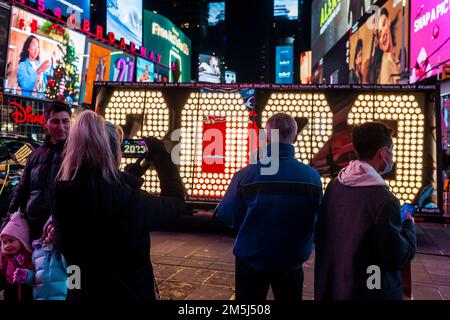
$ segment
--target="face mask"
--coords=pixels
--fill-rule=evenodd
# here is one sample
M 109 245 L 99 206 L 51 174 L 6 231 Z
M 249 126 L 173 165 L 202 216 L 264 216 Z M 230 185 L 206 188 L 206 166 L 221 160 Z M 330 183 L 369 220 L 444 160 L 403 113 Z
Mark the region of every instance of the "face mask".
M 380 172 L 380 175 L 384 175 L 392 171 L 394 164 L 393 160 L 389 161 L 387 161 L 384 159 L 385 163 L 386 162 L 386 166 L 382 172 Z

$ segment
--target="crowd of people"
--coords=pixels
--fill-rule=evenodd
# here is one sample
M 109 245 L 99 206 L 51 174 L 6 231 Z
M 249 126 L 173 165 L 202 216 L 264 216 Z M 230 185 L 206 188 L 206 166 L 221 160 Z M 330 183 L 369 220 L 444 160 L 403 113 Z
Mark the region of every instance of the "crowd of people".
M 4 299 L 17 301 L 38 300 L 87 300 L 92 299 L 155 300 L 155 286 L 150 254 L 150 231 L 172 223 L 185 211 L 183 183 L 162 141 L 155 138 L 146 138 L 150 149 L 146 156 L 120 170 L 122 130 L 91 110 L 80 113 L 72 125 L 70 107 L 56 101 L 45 109 L 45 126 L 49 134 L 43 145 L 30 155 L 10 205 L 8 217 L 1 226 L 0 289 L 4 289 Z M 339 299 L 404 299 L 401 272 L 415 256 L 416 242 L 413 218 L 407 213 L 405 222 L 401 219 L 399 202 L 390 191 L 382 176 L 393 168 L 393 142 L 390 129 L 382 123 L 368 123 L 354 127 L 352 139 L 359 160 L 351 161 L 328 186 L 323 195 L 321 178 L 316 170 L 296 159 L 293 145 L 298 136 L 296 121 L 287 114 L 279 113 L 271 117 L 266 124 L 268 157 L 278 157 L 279 167 L 275 174 L 266 175 L 262 169 L 269 165 L 266 160 L 251 164 L 236 173 L 217 209 L 218 217 L 238 231 L 233 250 L 236 257 L 236 299 L 240 301 L 265 300 L 270 286 L 276 300 L 301 301 L 303 288 L 303 265 L 311 255 L 315 243 L 315 298 L 320 300 Z M 159 177 L 161 193 L 155 196 L 141 190 L 144 175 L 150 163 L 154 164 Z M 79 284 L 70 286 L 68 266 L 74 266 L 81 271 Z M 369 286 L 372 267 L 380 269 L 380 279 Z

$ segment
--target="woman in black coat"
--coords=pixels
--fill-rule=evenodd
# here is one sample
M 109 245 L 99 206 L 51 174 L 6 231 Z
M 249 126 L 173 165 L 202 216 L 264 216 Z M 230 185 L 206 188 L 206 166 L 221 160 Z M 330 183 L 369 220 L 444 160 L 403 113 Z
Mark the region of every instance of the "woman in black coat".
M 103 118 L 91 111 L 85 111 L 79 115 L 69 135 L 62 164 L 55 187 L 55 214 L 54 219 L 57 232 L 57 243 L 68 264 L 78 266 L 81 273 L 81 287 L 69 291 L 68 298 L 93 300 L 104 299 L 155 299 L 153 271 L 150 259 L 150 231 L 174 221 L 184 212 L 184 193 L 182 183 L 176 167 L 172 162 L 161 141 L 155 139 L 151 140 L 150 154 L 159 176 L 161 191 L 161 196 L 153 196 L 143 191 L 130 188 L 117 167 L 118 159 L 110 149 L 117 149 L 117 145 L 111 148 L 108 135 Z M 69 281 L 69 285 L 78 283 Z

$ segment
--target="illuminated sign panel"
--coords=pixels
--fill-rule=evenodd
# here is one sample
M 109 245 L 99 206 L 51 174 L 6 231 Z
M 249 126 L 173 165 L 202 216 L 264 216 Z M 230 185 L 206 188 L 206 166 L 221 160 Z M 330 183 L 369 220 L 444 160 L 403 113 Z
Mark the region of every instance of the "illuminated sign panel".
M 137 123 L 143 123 L 143 127 L 137 126 L 128 138 L 139 138 L 150 136 L 172 138 L 173 154 L 178 155 L 180 172 L 189 200 L 196 201 L 217 201 L 223 196 L 235 172 L 249 163 L 249 151 L 256 151 L 249 140 L 260 128 L 264 128 L 269 117 L 278 112 L 286 112 L 295 118 L 299 126 L 299 131 L 295 146 L 295 158 L 317 169 L 325 186 L 344 167 L 356 157 L 351 141 L 351 126 L 369 121 L 382 121 L 393 130 L 395 167 L 392 173 L 385 178 L 392 192 L 403 202 L 410 202 L 418 195 L 423 185 L 429 184 L 425 173 L 435 170 L 433 150 L 427 150 L 423 147 L 433 141 L 433 131 L 426 131 L 426 123 L 434 121 L 430 113 L 432 109 L 431 103 L 425 92 L 409 93 L 387 89 L 360 89 L 344 90 L 334 89 L 326 92 L 320 88 L 309 90 L 307 85 L 303 88 L 279 90 L 270 88 L 258 89 L 249 97 L 238 85 L 230 85 L 225 89 L 200 89 L 191 84 L 180 87 L 155 87 L 137 89 L 106 87 L 100 89 L 113 91 L 110 99 L 98 105 L 98 111 L 105 114 L 106 119 L 123 127 L 125 132 L 130 132 L 130 119 L 134 117 Z M 155 171 L 148 171 L 144 188 L 150 192 L 156 193 L 160 189 Z M 256 123 L 256 114 L 260 115 L 260 124 Z M 173 119 L 180 119 L 178 124 L 173 124 Z M 127 158 L 123 163 L 135 161 Z
M 275 67 L 276 74 L 275 79 L 275 83 L 280 84 L 293 84 L 293 46 L 276 46 L 276 69 Z

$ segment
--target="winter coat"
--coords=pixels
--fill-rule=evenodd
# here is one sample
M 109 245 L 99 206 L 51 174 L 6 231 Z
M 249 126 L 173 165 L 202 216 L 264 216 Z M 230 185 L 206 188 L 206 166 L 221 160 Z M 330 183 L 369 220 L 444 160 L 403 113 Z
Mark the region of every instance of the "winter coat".
M 370 165 L 357 161 L 352 161 L 349 166 L 341 171 L 338 178 L 330 183 L 326 190 L 316 227 L 315 268 L 315 300 L 380 299 L 403 299 L 403 290 L 401 269 L 407 265 L 415 255 L 416 245 L 416 237 L 415 230 L 412 220 L 406 220 L 402 225 L 401 221 L 399 201 L 389 190 L 385 181 Z M 378 267 L 380 272 L 380 287 L 377 289 L 376 271 Z
M 32 259 L 35 271 L 27 270 L 28 274 L 25 283 L 33 286 L 33 295 L 35 300 L 65 300 L 67 293 L 67 264 L 63 256 L 54 248 L 52 244 L 45 244 L 41 239 L 33 242 L 34 250 L 32 254 Z
M 250 165 L 235 173 L 229 186 L 218 208 L 218 218 L 230 225 L 235 227 L 238 231 L 234 246 L 234 255 L 256 269 L 271 271 L 283 271 L 299 269 L 311 254 L 314 224 L 322 196 L 322 186 L 319 174 L 316 170 L 296 160 L 294 156 L 295 152 L 293 145 L 279 144 L 279 167 L 273 175 L 265 175 L 260 169 L 270 167 L 260 162 Z
M 155 299 L 153 273 L 150 257 L 150 241 L 149 232 L 174 221 L 184 212 L 184 192 L 180 176 L 168 153 L 154 155 L 154 163 L 160 178 L 161 196 L 153 196 L 141 190 L 132 189 L 123 181 L 111 183 L 105 180 L 98 171 L 82 168 L 73 181 L 57 181 L 55 188 L 55 208 L 54 221 L 57 247 L 64 256 L 68 264 L 79 266 L 81 273 L 81 290 L 69 290 L 67 299 L 126 299 Z
M 15 189 L 9 208 L 9 212 L 15 212 L 20 208 L 27 218 L 30 228 L 30 237 L 32 240 L 39 239 L 41 235 L 43 226 L 51 214 L 52 207 L 51 204 L 55 178 L 60 166 L 60 155 L 63 149 L 64 143 L 53 144 L 48 137 L 43 145 L 33 151 L 28 159 L 20 182 Z

